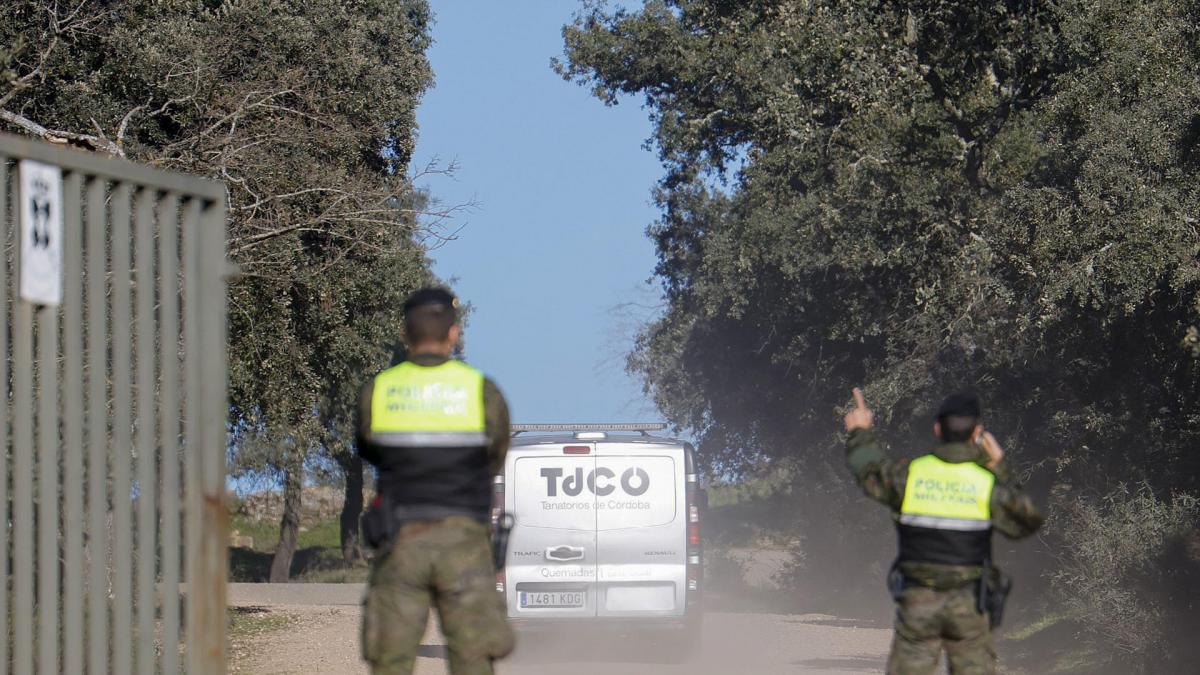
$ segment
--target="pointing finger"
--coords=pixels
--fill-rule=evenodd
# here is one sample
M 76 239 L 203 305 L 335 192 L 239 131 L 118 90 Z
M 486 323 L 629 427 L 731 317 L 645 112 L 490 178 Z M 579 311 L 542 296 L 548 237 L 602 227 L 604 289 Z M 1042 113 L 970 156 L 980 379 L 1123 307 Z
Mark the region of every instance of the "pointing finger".
M 860 409 L 866 409 L 866 404 L 861 389 L 855 387 L 853 390 L 853 394 L 856 407 Z

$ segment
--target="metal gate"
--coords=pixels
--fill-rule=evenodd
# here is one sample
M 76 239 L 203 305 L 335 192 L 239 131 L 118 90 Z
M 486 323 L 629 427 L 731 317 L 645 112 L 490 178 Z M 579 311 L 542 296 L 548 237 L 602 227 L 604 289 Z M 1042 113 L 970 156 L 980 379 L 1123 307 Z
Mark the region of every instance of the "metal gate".
M 5 524 L 0 562 L 0 674 L 224 673 L 226 556 L 224 496 L 226 401 L 224 250 L 226 208 L 224 184 L 0 134 L 0 292 L 5 320 L 0 323 L 0 379 L 7 395 L 0 397 L 0 446 L 6 454 L 0 469 L 0 520 Z M 31 303 L 21 274 L 34 269 L 28 246 L 60 252 L 61 305 Z M 59 184 L 43 177 L 61 175 L 61 199 L 54 199 Z M 43 164 L 40 182 L 27 181 L 40 168 L 26 160 Z M 61 217 L 61 231 L 46 227 Z

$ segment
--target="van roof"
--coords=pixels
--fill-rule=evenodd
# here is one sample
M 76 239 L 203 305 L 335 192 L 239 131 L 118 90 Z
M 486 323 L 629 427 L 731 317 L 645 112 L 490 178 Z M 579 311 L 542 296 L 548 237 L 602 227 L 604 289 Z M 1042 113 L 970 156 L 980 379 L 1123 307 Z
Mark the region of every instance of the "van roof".
M 687 442 L 677 439 L 657 436 L 611 435 L 601 438 L 578 438 L 572 434 L 557 434 L 553 435 L 543 435 L 517 436 L 512 438 L 510 447 L 527 447 L 531 446 L 583 442 L 606 443 L 624 443 L 685 446 Z
M 510 427 L 514 435 L 523 432 L 594 432 L 629 431 L 645 433 L 651 431 L 660 431 L 668 428 L 666 423 L 648 423 L 636 422 L 634 423 L 561 423 L 539 424 L 515 424 Z
M 652 435 L 648 432 L 665 430 L 667 425 L 663 423 L 629 423 L 607 424 L 581 423 L 583 424 L 516 424 L 511 426 L 513 434 L 512 446 L 524 446 L 578 442 L 628 443 L 651 444 L 686 445 L 684 441 L 668 437 Z

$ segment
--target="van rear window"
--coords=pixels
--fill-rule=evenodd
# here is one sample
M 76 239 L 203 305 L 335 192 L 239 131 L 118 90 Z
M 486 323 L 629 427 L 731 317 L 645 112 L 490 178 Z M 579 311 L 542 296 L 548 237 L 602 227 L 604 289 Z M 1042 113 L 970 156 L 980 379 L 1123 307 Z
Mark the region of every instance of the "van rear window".
M 588 489 L 587 482 L 596 462 L 592 456 L 540 455 L 517 458 L 514 464 L 514 476 L 511 484 L 514 491 L 515 517 L 520 526 L 583 530 L 593 530 L 596 523 L 594 494 Z
M 510 477 L 515 503 L 515 516 L 520 526 L 583 530 L 609 530 L 666 525 L 673 522 L 677 515 L 677 469 L 673 457 L 636 455 L 620 456 L 537 455 L 517 458 L 514 463 L 514 476 Z
M 676 516 L 677 482 L 674 458 L 659 456 L 602 456 L 597 458 L 596 524 L 598 531 L 666 525 L 674 521 Z

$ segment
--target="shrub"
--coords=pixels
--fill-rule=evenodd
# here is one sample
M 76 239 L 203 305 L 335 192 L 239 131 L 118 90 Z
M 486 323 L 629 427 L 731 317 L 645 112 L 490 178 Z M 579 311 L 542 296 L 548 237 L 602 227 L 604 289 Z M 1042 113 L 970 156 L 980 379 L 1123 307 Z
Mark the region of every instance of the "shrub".
M 1199 550 L 1200 503 L 1195 496 L 1183 494 L 1160 497 L 1144 484 L 1134 489 L 1122 484 L 1101 499 L 1073 495 L 1058 499 L 1047 530 L 1061 539 L 1058 568 L 1051 576 L 1052 589 L 1065 610 L 1079 621 L 1087 645 L 1105 655 L 1122 672 L 1182 672 L 1188 640 L 1178 640 L 1196 620 L 1196 585 L 1200 563 Z

